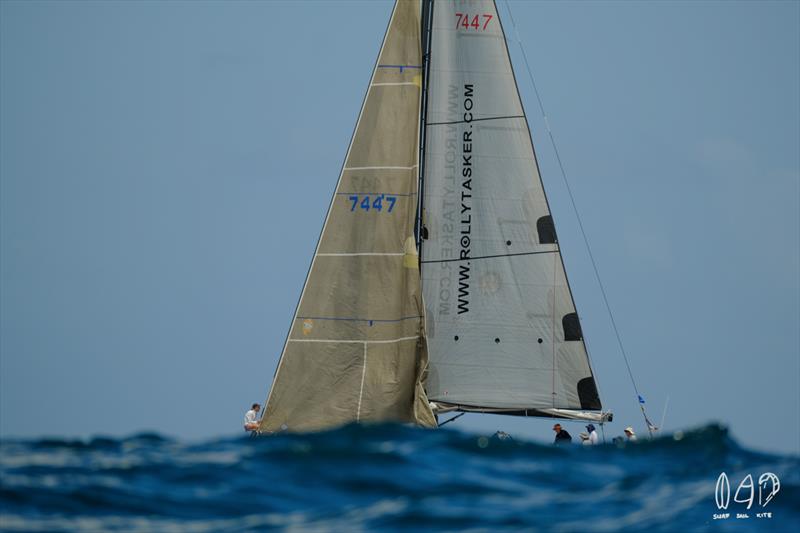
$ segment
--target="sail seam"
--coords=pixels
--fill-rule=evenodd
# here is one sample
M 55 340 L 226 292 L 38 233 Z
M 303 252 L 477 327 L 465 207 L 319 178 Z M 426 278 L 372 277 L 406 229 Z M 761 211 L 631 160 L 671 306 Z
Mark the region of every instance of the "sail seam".
M 336 320 L 347 321 L 370 322 L 397 322 L 406 320 L 417 319 L 421 318 L 420 314 L 415 316 L 411 316 L 392 319 L 374 319 L 362 318 L 340 317 L 319 317 L 297 316 L 296 319 L 299 320 Z
M 397 68 L 401 71 L 407 68 L 412 69 L 410 68 L 416 69 L 420 69 L 423 67 L 420 65 L 396 65 L 380 64 L 379 63 L 378 68 Z
M 439 263 L 463 261 L 467 261 L 483 259 L 506 257 L 521 256 L 544 254 L 558 253 L 559 250 L 548 250 L 546 251 L 524 252 L 519 253 L 503 254 L 470 257 L 466 258 L 438 259 L 440 260 L 423 260 L 422 263 Z
M 370 344 L 388 344 L 411 340 L 417 340 L 420 336 L 412 336 L 410 337 L 405 337 L 393 339 L 382 340 L 378 340 L 344 339 L 298 339 L 290 338 L 289 342 L 305 342 L 328 343 L 346 343 L 355 344 L 359 343 Z
M 514 119 L 521 119 L 525 118 L 524 115 L 513 115 L 511 116 L 499 116 L 495 117 L 473 118 L 468 122 L 473 122 L 493 120 Z M 441 122 L 432 122 L 426 123 L 426 126 L 445 125 L 452 125 L 466 123 L 469 121 L 461 120 L 457 121 Z
M 496 368 L 533 371 L 548 371 L 552 370 L 552 367 L 540 366 L 542 367 L 528 367 L 507 365 L 489 364 L 467 363 L 450 363 L 440 362 L 436 365 L 441 367 L 448 366 L 491 369 Z
M 376 195 L 399 196 L 416 196 L 418 192 L 404 193 L 396 193 L 374 192 L 341 192 L 336 195 Z
M 360 421 L 360 414 L 363 394 L 365 378 L 366 373 L 367 353 L 367 344 L 368 343 L 364 342 L 364 358 L 362 370 L 361 384 L 360 389 L 356 421 Z
M 344 257 L 357 256 L 403 256 L 406 254 L 404 252 L 394 253 L 380 253 L 374 252 L 352 253 L 344 252 L 342 253 L 319 253 L 315 255 L 320 256 Z
M 419 83 L 411 82 L 377 82 L 379 83 L 374 83 L 370 85 L 371 87 L 384 86 L 419 86 Z
M 375 166 L 353 167 L 345 167 L 344 169 L 345 171 L 350 170 L 412 170 L 418 167 L 416 164 L 411 166 Z

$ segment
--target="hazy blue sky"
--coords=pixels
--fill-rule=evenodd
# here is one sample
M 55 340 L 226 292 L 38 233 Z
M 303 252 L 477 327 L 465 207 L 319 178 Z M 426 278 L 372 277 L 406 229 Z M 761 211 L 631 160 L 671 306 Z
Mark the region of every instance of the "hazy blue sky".
M 0 1 L 0 432 L 3 436 L 117 434 L 151 429 L 186 438 L 238 433 L 247 404 L 265 399 L 391 9 L 390 2 L 105 3 Z M 668 430 L 720 419 L 747 445 L 800 453 L 800 2 L 552 2 L 512 2 L 514 14 L 639 385 L 656 422 L 669 396 Z M 632 423 L 641 433 L 645 429 L 515 42 L 512 55 L 604 404 L 617 413 L 611 434 Z M 469 414 L 455 424 L 467 430 L 552 439 L 549 421 Z M 499 4 L 511 38 L 505 2 Z

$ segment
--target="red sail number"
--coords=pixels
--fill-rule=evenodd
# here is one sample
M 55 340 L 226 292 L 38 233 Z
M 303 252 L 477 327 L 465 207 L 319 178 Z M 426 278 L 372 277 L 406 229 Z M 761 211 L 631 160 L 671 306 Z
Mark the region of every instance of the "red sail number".
M 470 29 L 482 31 L 486 30 L 489 23 L 494 16 L 490 14 L 477 15 L 473 15 L 462 13 L 455 13 L 457 20 L 456 29 L 461 29 L 470 30 Z M 481 26 L 481 17 L 483 19 L 483 23 Z

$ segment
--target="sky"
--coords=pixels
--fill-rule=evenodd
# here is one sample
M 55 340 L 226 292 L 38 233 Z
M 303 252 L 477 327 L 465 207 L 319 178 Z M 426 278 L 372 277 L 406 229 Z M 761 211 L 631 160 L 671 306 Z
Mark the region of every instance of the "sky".
M 391 10 L 391 2 L 4 2 L 0 2 L 0 437 L 123 435 L 149 429 L 188 440 L 239 434 L 244 410 L 266 397 Z M 510 5 L 639 389 L 653 418 L 670 432 L 719 420 L 747 447 L 800 454 L 800 2 L 590 2 L 512 1 Z M 631 424 L 642 434 L 646 430 L 503 1 L 499 4 L 568 273 L 604 405 L 615 412 L 615 422 L 605 427 L 609 438 Z M 500 430 L 528 439 L 552 440 L 548 420 L 469 414 L 449 426 L 484 434 Z M 581 423 L 567 423 L 572 434 L 582 431 Z

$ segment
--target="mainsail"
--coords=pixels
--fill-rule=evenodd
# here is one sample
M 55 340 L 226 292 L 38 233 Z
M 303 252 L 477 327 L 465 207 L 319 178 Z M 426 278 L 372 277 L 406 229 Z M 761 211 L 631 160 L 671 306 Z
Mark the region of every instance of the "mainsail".
M 539 173 L 527 122 L 519 96 L 502 27 L 493 0 L 435 2 L 433 12 L 430 73 L 427 103 L 423 218 L 426 237 L 421 248 L 423 286 L 427 312 L 427 333 L 431 369 L 426 388 L 430 400 L 461 409 L 549 416 L 571 415 L 553 410 L 599 410 L 601 406 L 558 245 L 558 241 Z
M 423 332 L 423 311 L 414 227 L 418 200 L 419 130 L 422 75 L 420 0 L 401 0 L 395 5 L 353 136 L 276 373 L 261 422 L 261 431 L 312 431 L 356 421 L 402 421 L 431 427 L 436 425 L 421 383 L 427 363 Z
M 602 420 L 601 406 L 555 232 L 496 7 L 493 1 L 437 1 L 397 0 L 268 397 L 260 430 L 312 431 L 358 421 L 401 421 L 431 427 L 437 425 L 428 398 L 440 409 Z M 421 162 L 423 194 L 419 197 Z

